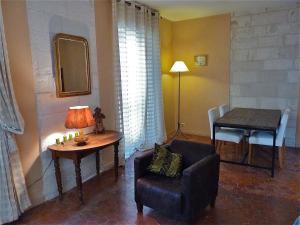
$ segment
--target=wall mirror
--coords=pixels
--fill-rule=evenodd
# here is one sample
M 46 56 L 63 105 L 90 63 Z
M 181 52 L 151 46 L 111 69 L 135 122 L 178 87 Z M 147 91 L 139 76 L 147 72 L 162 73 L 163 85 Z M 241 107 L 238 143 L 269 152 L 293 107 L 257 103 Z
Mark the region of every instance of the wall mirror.
M 91 94 L 90 72 L 89 53 L 88 43 L 86 39 L 82 37 L 66 34 L 58 33 L 54 38 L 54 46 L 56 69 L 56 93 L 57 97 L 62 97 L 82 95 L 86 95 Z

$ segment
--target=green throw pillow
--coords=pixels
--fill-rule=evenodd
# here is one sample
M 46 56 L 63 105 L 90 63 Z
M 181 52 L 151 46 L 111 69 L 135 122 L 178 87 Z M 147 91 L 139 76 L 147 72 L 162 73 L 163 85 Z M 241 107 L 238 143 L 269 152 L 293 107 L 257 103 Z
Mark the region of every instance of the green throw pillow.
M 169 150 L 164 147 L 157 144 L 155 144 L 155 147 L 152 161 L 148 168 L 149 171 L 156 174 L 164 175 L 168 177 L 175 177 L 179 176 L 181 172 L 182 162 L 182 155 L 180 154 L 170 152 Z

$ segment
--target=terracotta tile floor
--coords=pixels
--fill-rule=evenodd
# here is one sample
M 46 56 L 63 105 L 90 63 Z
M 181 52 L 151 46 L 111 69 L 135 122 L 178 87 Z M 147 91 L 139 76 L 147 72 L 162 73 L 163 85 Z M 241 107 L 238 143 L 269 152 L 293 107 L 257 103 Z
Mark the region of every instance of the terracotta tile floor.
M 216 206 L 214 209 L 208 208 L 200 214 L 196 224 L 207 225 L 219 224 L 222 225 L 272 225 L 288 225 L 292 223 L 300 213 L 300 151 L 295 151 L 295 149 L 288 149 L 286 153 L 285 169 L 279 170 L 277 167 L 275 178 L 271 178 L 268 171 L 221 163 L 219 194 L 217 198 Z M 89 225 L 98 224 L 118 224 L 122 225 L 129 224 L 186 224 L 183 222 L 174 220 L 151 209 L 144 207 L 144 215 L 137 214 L 134 199 L 134 194 L 133 181 L 134 177 L 133 170 L 133 160 L 129 159 L 126 164 L 125 169 L 120 169 L 121 174 L 117 183 L 114 179 L 114 175 L 113 171 L 109 171 L 84 183 L 83 187 L 84 191 L 85 204 L 81 206 L 77 199 L 76 188 L 64 194 L 64 198 L 62 202 L 57 199 L 53 200 L 27 211 L 15 224 L 85 224 Z M 205 142 L 209 140 L 200 138 L 191 135 L 189 139 Z M 232 146 L 226 145 L 222 151 L 231 150 Z

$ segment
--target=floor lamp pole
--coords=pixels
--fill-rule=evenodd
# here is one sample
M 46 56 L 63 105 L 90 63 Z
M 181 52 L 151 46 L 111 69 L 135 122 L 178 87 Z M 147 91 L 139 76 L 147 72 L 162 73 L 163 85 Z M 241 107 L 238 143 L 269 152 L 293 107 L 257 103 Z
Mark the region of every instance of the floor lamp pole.
M 180 111 L 181 97 L 181 74 L 179 71 L 178 84 L 178 114 L 177 129 L 175 133 L 171 139 L 170 137 L 170 142 L 174 140 L 177 137 L 181 135 L 182 136 L 186 138 L 186 139 L 188 138 L 184 136 L 181 129 L 180 115 Z
M 181 92 L 181 74 L 179 71 L 179 76 L 178 80 L 179 78 L 178 85 L 178 118 L 177 125 L 177 129 L 176 134 L 177 132 L 178 131 L 180 130 L 181 123 L 180 125 L 180 107 L 181 95 L 180 90 Z

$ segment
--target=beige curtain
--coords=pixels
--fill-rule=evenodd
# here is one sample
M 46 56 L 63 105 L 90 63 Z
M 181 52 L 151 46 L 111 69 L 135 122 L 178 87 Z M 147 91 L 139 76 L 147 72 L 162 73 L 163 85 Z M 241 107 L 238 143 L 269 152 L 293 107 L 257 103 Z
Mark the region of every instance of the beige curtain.
M 20 215 L 25 210 L 31 205 L 26 188 L 24 177 L 19 157 L 18 149 L 16 144 L 14 134 L 22 134 L 24 130 L 24 123 L 19 111 L 15 98 L 11 79 L 7 54 L 3 23 L 1 1 L 0 3 L 0 224 L 7 223 L 16 220 Z

